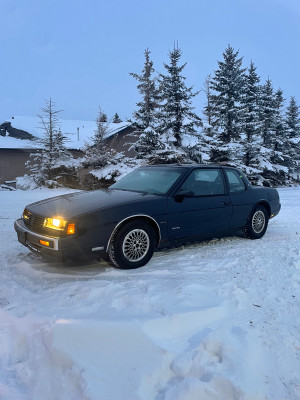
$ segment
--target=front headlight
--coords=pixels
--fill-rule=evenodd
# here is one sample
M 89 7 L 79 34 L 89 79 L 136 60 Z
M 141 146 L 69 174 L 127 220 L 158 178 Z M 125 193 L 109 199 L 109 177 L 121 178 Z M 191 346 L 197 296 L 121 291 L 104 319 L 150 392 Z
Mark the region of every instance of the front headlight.
M 26 209 L 28 208 L 25 208 L 22 215 L 23 219 L 24 220 L 29 221 L 30 219 L 31 213 Z
M 64 229 L 66 225 L 67 221 L 60 217 L 56 217 L 52 218 L 46 218 L 44 222 L 44 227 L 57 230 L 64 230 Z

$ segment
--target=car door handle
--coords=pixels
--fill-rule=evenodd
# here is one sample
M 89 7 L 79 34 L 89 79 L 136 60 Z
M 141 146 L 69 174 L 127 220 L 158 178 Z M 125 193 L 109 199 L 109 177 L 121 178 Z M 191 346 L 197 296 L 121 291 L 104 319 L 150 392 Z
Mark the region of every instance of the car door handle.
M 223 207 L 224 206 L 228 206 L 232 204 L 231 202 L 222 202 Z

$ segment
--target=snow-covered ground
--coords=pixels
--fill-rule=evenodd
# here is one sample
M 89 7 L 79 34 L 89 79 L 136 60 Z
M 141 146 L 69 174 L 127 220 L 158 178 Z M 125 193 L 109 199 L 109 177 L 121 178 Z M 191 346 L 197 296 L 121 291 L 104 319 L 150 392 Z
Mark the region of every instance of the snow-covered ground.
M 12 225 L 27 203 L 57 194 L 57 191 L 42 190 L 28 191 L 0 191 L 1 214 L 0 219 L 0 400 L 133 400 L 137 399 L 150 400 L 238 400 L 295 400 L 300 398 L 300 188 L 280 189 L 282 209 L 279 215 L 271 221 L 265 238 L 253 241 L 237 237 L 228 237 L 156 253 L 150 263 L 141 269 L 128 271 L 117 270 L 104 262 L 81 266 L 68 267 L 51 265 L 19 245 Z

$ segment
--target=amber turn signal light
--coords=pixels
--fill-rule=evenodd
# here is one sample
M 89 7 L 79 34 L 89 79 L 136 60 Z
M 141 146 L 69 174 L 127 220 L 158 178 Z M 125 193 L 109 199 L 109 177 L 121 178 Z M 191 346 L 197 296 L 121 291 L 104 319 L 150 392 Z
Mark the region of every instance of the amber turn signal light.
M 69 224 L 68 225 L 67 230 L 67 234 L 74 234 L 75 232 L 75 224 L 73 223 Z
M 39 239 L 40 244 L 44 245 L 45 246 L 49 246 L 49 242 L 48 241 L 40 240 Z

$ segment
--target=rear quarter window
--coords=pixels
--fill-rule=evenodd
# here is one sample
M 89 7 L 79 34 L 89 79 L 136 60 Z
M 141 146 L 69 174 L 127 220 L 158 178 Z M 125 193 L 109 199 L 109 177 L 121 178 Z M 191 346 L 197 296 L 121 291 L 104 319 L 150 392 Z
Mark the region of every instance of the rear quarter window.
M 225 170 L 226 175 L 228 180 L 229 186 L 229 192 L 232 193 L 238 193 L 242 192 L 246 190 L 246 187 L 241 175 L 240 175 L 238 171 L 234 170 Z

